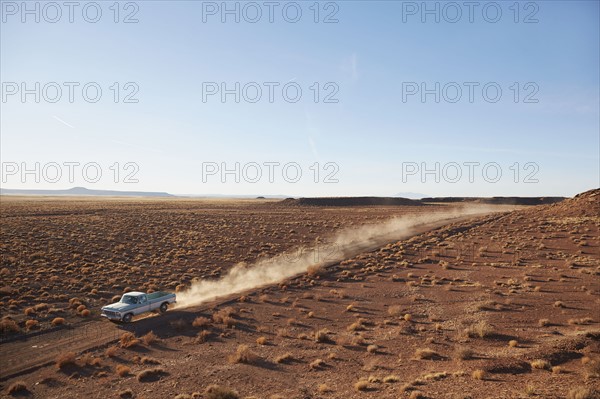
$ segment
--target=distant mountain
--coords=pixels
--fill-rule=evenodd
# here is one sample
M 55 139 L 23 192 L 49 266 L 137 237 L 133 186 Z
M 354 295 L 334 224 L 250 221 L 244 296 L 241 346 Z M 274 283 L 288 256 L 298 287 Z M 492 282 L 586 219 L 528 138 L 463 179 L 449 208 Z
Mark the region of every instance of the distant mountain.
M 488 204 L 519 205 L 541 205 L 557 203 L 566 199 L 566 197 L 433 197 L 431 198 L 422 198 L 421 201 L 425 203 L 444 203 L 467 202 L 472 202 Z
M 202 198 L 212 198 L 235 199 L 284 199 L 290 197 L 289 195 L 283 195 L 251 194 L 176 194 L 177 197 Z
M 419 193 L 409 192 L 401 192 L 396 194 L 395 193 L 394 197 L 406 198 L 411 199 L 421 199 L 427 197 L 428 197 L 428 195 Z
M 132 191 L 100 190 L 92 190 L 82 187 L 72 187 L 74 188 L 63 190 L 47 190 L 25 189 L 10 189 L 0 188 L 0 195 L 42 195 L 51 196 L 55 195 L 64 196 L 116 196 L 139 197 L 174 197 L 174 195 L 164 192 L 154 192 Z
M 296 199 L 292 198 L 288 198 L 280 202 L 281 205 L 294 206 L 319 206 L 332 207 L 339 206 L 343 207 L 352 206 L 420 206 L 424 204 L 417 200 L 413 200 L 405 198 L 387 197 L 313 197 L 311 198 L 300 198 Z

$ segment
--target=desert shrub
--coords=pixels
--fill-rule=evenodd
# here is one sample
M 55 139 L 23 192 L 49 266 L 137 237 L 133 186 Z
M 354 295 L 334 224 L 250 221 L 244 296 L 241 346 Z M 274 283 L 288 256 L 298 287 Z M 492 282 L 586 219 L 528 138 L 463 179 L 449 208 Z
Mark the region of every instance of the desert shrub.
M 578 387 L 570 390 L 567 395 L 567 399 L 596 399 L 600 398 L 600 391 L 596 390 L 592 388 L 582 387 Z
M 109 358 L 116 356 L 118 349 L 118 347 L 116 346 L 111 346 L 106 349 L 104 353 L 106 357 L 110 357 Z
M 120 377 L 124 377 L 130 374 L 131 370 L 131 368 L 125 365 L 120 364 L 116 366 L 116 372 Z
M 483 380 L 486 378 L 486 371 L 481 369 L 478 369 L 473 371 L 472 376 L 474 379 Z
M 415 353 L 415 358 L 423 360 L 429 360 L 439 358 L 440 356 L 438 353 L 431 349 L 427 348 L 423 349 L 417 349 Z
M 56 366 L 59 370 L 69 365 L 76 365 L 76 354 L 73 352 L 65 352 L 67 353 L 60 354 L 56 359 Z
M 7 392 L 12 395 L 24 395 L 30 392 L 25 382 L 21 380 L 20 380 L 11 384 L 8 388 Z
M 29 307 L 24 310 L 24 314 L 27 316 L 35 314 L 35 311 L 33 307 Z
M 230 355 L 229 359 L 231 363 L 237 363 L 252 364 L 257 362 L 259 358 L 256 354 L 251 351 L 248 345 L 242 344 L 237 347 L 236 353 Z
M 193 324 L 192 322 L 193 327 L 205 327 L 209 326 L 211 322 L 210 319 L 200 316 L 194 319 Z
M 18 325 L 15 321 L 10 318 L 6 317 L 4 317 L 0 322 L 0 332 L 3 334 L 16 333 L 20 331 L 20 329 Z
M 588 378 L 596 378 L 600 377 L 600 359 L 597 359 L 593 360 L 591 359 L 585 363 L 585 371 Z M 585 359 L 585 357 L 581 359 Z
M 30 319 L 25 322 L 25 326 L 27 330 L 31 330 L 37 328 L 39 324 L 38 320 Z
M 485 338 L 490 336 L 494 334 L 494 328 L 490 324 L 485 321 L 480 321 L 465 329 L 465 332 L 468 337 L 473 338 L 479 337 L 480 338 Z
M 454 353 L 454 357 L 459 360 L 469 360 L 474 358 L 475 354 L 475 353 L 472 349 L 464 347 L 457 347 Z
M 209 338 L 211 336 L 211 332 L 207 330 L 202 330 L 196 335 L 195 342 L 196 343 L 200 344 L 206 342 Z
M 347 331 L 360 331 L 365 330 L 365 326 L 363 324 L 361 320 L 357 320 L 357 321 L 353 323 L 347 327 Z
M 258 338 L 257 337 L 256 343 L 260 345 L 265 345 L 267 342 L 267 338 L 263 336 L 262 336 Z
M 540 327 L 544 327 L 550 325 L 550 320 L 548 319 L 540 319 L 538 322 L 538 324 Z
M 316 359 L 309 364 L 309 368 L 312 370 L 316 370 L 320 369 L 324 367 L 326 363 L 321 359 Z
M 293 360 L 293 355 L 289 352 L 279 356 L 275 359 L 276 364 L 277 363 L 288 363 Z
M 127 389 L 118 393 L 119 397 L 123 399 L 132 399 L 134 396 L 134 394 L 132 390 L 131 389 Z
M 159 341 L 159 339 L 152 330 L 141 337 L 141 341 L 146 345 L 149 346 Z
M 361 379 L 354 384 L 354 389 L 357 391 L 366 391 L 369 387 L 369 383 L 367 380 L 363 379 Z
M 325 343 L 332 342 L 331 338 L 329 336 L 329 331 L 326 329 L 322 329 L 317 331 L 314 333 L 314 339 L 316 342 Z
M 140 359 L 140 363 L 143 364 L 161 364 L 161 363 L 158 359 L 151 357 L 147 356 L 144 356 Z
M 402 311 L 402 307 L 399 305 L 393 305 L 388 308 L 388 314 L 391 316 L 398 316 L 400 315 Z
M 136 338 L 134 334 L 130 332 L 126 332 L 121 336 L 120 341 L 120 346 L 123 348 L 131 348 L 139 344 L 140 340 Z
M 239 395 L 236 391 L 226 388 L 215 385 L 211 385 L 206 388 L 205 393 L 205 399 L 240 399 Z
M 536 359 L 531 362 L 531 367 L 535 369 L 551 370 L 551 365 L 547 360 L 541 359 Z
M 398 382 L 400 381 L 400 377 L 396 375 L 389 375 L 385 377 L 384 376 L 383 382 L 386 383 L 393 383 Z
M 325 272 L 325 268 L 321 265 L 315 264 L 317 265 L 312 265 L 308 267 L 307 271 L 307 275 L 311 277 L 313 277 L 321 275 Z
M 160 367 L 155 367 L 155 368 L 143 370 L 137 374 L 137 380 L 140 382 L 150 382 L 158 380 L 162 376 L 166 374 L 167 374 L 164 368 Z
M 328 393 L 334 391 L 326 384 L 320 384 L 317 389 L 319 393 Z
M 57 326 L 62 325 L 65 323 L 65 319 L 61 317 L 57 317 L 53 319 L 51 323 L 53 326 Z

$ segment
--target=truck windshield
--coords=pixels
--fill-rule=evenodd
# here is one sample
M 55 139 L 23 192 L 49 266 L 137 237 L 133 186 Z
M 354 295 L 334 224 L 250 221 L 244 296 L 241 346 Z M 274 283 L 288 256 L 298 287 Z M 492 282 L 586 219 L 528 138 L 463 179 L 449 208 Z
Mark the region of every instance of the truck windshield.
M 137 304 L 138 302 L 137 298 L 132 296 L 124 295 L 121 300 L 121 302 L 128 304 Z

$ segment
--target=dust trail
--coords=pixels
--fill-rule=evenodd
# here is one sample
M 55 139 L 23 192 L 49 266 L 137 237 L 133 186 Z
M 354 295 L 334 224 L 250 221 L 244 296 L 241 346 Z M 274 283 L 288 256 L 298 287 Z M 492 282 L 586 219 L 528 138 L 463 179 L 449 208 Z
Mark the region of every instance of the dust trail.
M 375 249 L 395 240 L 401 240 L 420 230 L 438 227 L 456 220 L 462 217 L 480 215 L 498 211 L 499 207 L 492 208 L 485 206 L 471 206 L 462 208 L 456 208 L 452 211 L 437 212 L 429 214 L 411 215 L 393 218 L 383 223 L 342 230 L 334 239 L 327 244 L 321 244 L 308 248 L 303 248 L 292 253 L 284 253 L 268 259 L 261 260 L 251 265 L 236 265 L 224 276 L 217 280 L 198 280 L 193 282 L 190 288 L 177 294 L 177 303 L 176 308 L 183 308 L 196 305 L 223 296 L 279 282 L 285 279 L 307 271 L 311 268 L 319 265 L 336 263 L 358 254 L 368 249 Z

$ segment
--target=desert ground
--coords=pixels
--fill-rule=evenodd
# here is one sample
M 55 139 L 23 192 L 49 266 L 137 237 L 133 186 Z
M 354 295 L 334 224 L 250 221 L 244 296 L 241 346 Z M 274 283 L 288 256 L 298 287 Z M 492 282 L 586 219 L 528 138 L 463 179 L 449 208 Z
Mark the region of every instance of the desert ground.
M 215 200 L 50 198 L 2 197 L 1 205 L 0 314 L 2 318 L 0 387 L 2 396 L 53 398 L 205 398 L 209 399 L 348 398 L 598 398 L 600 389 L 600 190 L 593 190 L 555 204 L 523 207 L 486 206 L 479 214 L 464 215 L 442 223 L 425 223 L 369 248 L 363 247 L 342 259 L 332 237 L 343 230 L 366 234 L 365 225 L 381 225 L 393 218 L 410 219 L 462 210 L 463 203 L 414 206 L 284 206 L 272 200 L 219 201 Z M 243 290 L 120 325 L 99 318 L 99 309 L 127 290 L 171 290 L 183 296 L 198 281 L 219 281 L 235 268 L 249 268 L 286 252 L 286 261 L 275 265 L 290 268 L 298 251 L 316 253 L 315 264 L 282 281 Z

